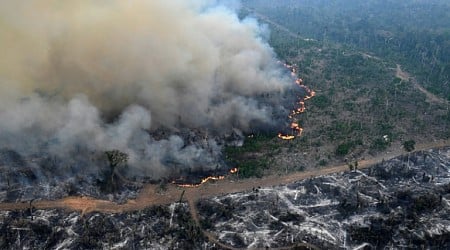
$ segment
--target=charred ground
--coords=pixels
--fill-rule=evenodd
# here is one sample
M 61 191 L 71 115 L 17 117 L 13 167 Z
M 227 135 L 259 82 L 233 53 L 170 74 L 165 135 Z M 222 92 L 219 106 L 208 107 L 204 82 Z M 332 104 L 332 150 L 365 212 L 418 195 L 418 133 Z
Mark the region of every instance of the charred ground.
M 227 195 L 199 201 L 197 205 L 203 228 L 213 233 L 222 242 L 238 248 L 271 248 L 291 246 L 300 243 L 309 243 L 324 249 L 330 249 L 364 247 L 364 249 L 376 249 L 388 247 L 399 247 L 414 248 L 420 246 L 426 248 L 447 249 L 450 243 L 450 219 L 449 215 L 450 203 L 449 175 L 450 171 L 450 148 L 446 148 L 413 153 L 382 162 L 367 169 L 312 178 L 284 186 L 270 188 L 266 187 L 255 187 L 252 191 Z

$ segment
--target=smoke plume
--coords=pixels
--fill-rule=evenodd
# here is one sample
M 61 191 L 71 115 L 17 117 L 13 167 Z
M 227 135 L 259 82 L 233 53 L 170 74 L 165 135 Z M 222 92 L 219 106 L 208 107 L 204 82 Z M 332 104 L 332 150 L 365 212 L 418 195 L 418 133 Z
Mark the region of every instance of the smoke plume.
M 285 73 L 277 63 L 273 52 L 265 40 L 268 31 L 253 19 L 239 19 L 234 9 L 223 5 L 216 1 L 180 0 L 132 0 L 128 1 L 84 0 L 70 1 L 48 0 L 0 1 L 0 42 L 3 52 L 0 60 L 0 147 L 14 150 L 28 156 L 41 152 L 72 159 L 68 164 L 88 158 L 85 152 L 99 152 L 116 148 L 130 155 L 130 166 L 139 173 L 157 176 L 166 174 L 168 166 L 199 166 L 213 167 L 220 152 L 220 143 L 206 135 L 201 141 L 205 145 L 191 144 L 178 132 L 185 130 L 200 129 L 219 136 L 236 131 L 251 131 L 253 124 L 272 126 L 274 122 L 272 116 L 278 107 L 276 102 L 264 100 L 264 96 L 282 93 L 290 83 Z M 151 132 L 160 129 L 170 132 L 165 138 L 155 139 Z

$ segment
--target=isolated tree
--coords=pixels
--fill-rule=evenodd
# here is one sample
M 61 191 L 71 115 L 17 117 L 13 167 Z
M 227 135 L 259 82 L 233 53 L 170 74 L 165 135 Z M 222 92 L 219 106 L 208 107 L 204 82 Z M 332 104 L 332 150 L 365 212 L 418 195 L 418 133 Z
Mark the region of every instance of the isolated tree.
M 158 192 L 165 192 L 167 189 L 167 185 L 168 183 L 166 179 L 164 178 L 162 178 L 159 184 L 159 188 Z
M 107 155 L 109 163 L 111 168 L 114 169 L 120 164 L 122 163 L 126 163 L 128 161 L 129 157 L 127 154 L 122 152 L 118 150 L 112 150 L 110 151 L 105 151 L 106 156 Z
M 403 144 L 402 144 L 405 151 L 408 152 L 408 165 L 409 167 L 410 152 L 414 150 L 415 148 L 415 143 L 417 143 L 413 140 L 406 140 L 408 141 L 404 141 Z
M 414 150 L 415 148 L 415 143 L 417 143 L 413 140 L 407 140 L 409 141 L 404 141 L 403 143 L 403 147 L 405 151 L 410 152 Z
M 349 170 L 352 171 L 354 170 L 354 167 L 352 163 L 348 163 Z
M 111 173 L 110 177 L 111 185 L 114 185 L 114 176 L 118 165 L 119 166 L 121 164 L 126 164 L 129 158 L 129 156 L 125 153 L 122 152 L 118 150 L 112 150 L 110 151 L 105 151 L 105 153 L 108 159 L 110 166 Z

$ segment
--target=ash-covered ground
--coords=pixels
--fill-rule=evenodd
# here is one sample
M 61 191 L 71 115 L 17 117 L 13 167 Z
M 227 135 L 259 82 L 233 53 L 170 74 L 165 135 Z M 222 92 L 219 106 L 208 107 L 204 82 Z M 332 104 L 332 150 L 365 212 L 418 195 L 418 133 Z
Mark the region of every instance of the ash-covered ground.
M 261 188 L 255 187 L 254 191 L 227 195 L 199 201 L 198 207 L 203 227 L 214 234 L 221 242 L 235 247 L 248 248 L 281 247 L 292 246 L 301 242 L 310 243 L 321 249 L 356 249 L 411 248 L 450 249 L 450 148 L 412 153 L 408 159 L 407 155 L 383 162 L 367 169 L 313 178 L 288 185 L 271 188 Z
M 0 249 L 206 249 L 211 249 L 212 245 L 206 239 L 190 217 L 189 208 L 186 203 L 178 203 L 167 206 L 157 206 L 139 211 L 120 214 L 108 214 L 92 213 L 84 216 L 77 212 L 65 212 L 61 210 L 41 210 L 33 211 L 32 216 L 28 212 L 0 212 Z

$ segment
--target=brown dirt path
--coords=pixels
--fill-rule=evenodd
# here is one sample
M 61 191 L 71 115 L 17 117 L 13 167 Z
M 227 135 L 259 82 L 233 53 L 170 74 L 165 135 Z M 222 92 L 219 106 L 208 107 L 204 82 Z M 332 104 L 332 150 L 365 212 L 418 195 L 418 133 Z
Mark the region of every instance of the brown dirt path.
M 396 77 L 397 77 L 405 81 L 408 81 L 412 83 L 414 87 L 424 94 L 425 94 L 427 102 L 441 104 L 448 105 L 448 101 L 440 97 L 439 97 L 428 91 L 420 85 L 415 77 L 411 77 L 409 73 L 404 71 L 401 69 L 401 65 L 397 64 L 396 67 Z

